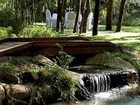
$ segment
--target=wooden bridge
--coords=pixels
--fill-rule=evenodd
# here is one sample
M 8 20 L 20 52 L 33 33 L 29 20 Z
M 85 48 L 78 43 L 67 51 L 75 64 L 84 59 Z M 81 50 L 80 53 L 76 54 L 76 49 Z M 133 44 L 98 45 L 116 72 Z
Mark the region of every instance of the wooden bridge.
M 57 54 L 58 54 L 59 51 L 62 50 L 68 53 L 68 54 L 75 55 L 82 55 L 95 54 L 104 52 L 109 51 L 113 51 L 118 47 L 114 44 L 109 42 L 92 42 L 87 40 L 87 39 L 80 37 L 67 37 L 62 38 L 26 38 L 12 38 L 0 40 L 0 56 L 8 56 L 6 55 L 15 56 L 32 56 L 36 55 L 41 54 L 45 56 L 53 56 Z

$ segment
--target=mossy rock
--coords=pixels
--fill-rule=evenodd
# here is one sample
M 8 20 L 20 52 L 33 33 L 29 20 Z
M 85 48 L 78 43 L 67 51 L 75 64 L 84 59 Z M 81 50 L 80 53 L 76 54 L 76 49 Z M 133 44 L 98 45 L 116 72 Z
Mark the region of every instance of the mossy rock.
M 9 73 L 18 75 L 23 73 L 26 72 L 37 72 L 42 70 L 43 68 L 44 67 L 34 62 L 32 57 L 19 57 L 7 56 L 3 56 L 5 57 L 0 57 L 0 73 Z
M 85 64 L 88 65 L 102 65 L 109 66 L 109 67 L 121 69 L 127 71 L 136 71 L 136 69 L 130 62 L 126 61 L 125 60 L 121 58 L 116 56 L 109 53 L 101 53 L 103 54 L 98 54 L 88 59 L 87 60 Z

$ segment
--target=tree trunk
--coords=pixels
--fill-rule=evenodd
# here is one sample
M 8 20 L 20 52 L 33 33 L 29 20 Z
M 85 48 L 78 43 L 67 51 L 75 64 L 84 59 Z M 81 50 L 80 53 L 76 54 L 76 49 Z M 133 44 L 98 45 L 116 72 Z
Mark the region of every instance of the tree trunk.
M 31 15 L 31 21 L 32 23 L 35 22 L 35 2 L 36 1 L 32 0 L 32 4 Z
M 73 5 L 72 3 L 73 11 L 77 11 L 77 3 L 80 1 L 78 0 L 73 0 Z
M 107 5 L 107 9 L 106 22 L 106 30 L 112 30 L 112 10 L 113 4 L 113 0 L 108 0 Z
M 81 0 L 78 0 L 76 6 L 76 17 L 74 26 L 73 33 L 75 33 L 77 29 L 78 28 L 79 28 L 78 26 L 77 28 L 79 16 L 80 12 L 81 2 Z
M 86 4 L 86 8 L 84 12 L 83 20 L 82 33 L 86 33 L 87 27 L 87 19 L 90 12 L 90 7 L 89 0 L 87 0 Z
M 82 21 L 80 25 L 80 32 L 78 33 L 86 33 L 87 23 L 87 18 L 89 14 L 90 11 L 89 0 L 82 0 L 81 5 L 81 11 L 82 17 Z
M 98 33 L 98 24 L 99 16 L 99 12 L 100 0 L 95 0 L 95 4 L 94 15 L 92 16 L 94 16 L 93 29 L 92 36 L 99 34 Z
M 64 33 L 64 22 L 65 14 L 65 10 L 66 0 L 58 0 L 58 11 L 57 24 L 57 31 L 58 33 L 60 29 L 62 33 L 63 31 Z
M 15 22 L 15 26 L 14 29 L 16 33 L 16 35 L 19 31 L 19 30 L 18 26 L 19 28 L 18 24 L 16 24 L 18 20 L 18 15 L 19 11 L 18 6 L 18 2 L 16 1 L 14 1 L 14 6 L 13 6 L 15 9 L 15 14 L 14 12 L 15 17 L 14 24 Z
M 61 31 L 63 34 L 64 30 L 64 26 L 65 16 L 65 12 L 66 0 L 62 0 L 61 12 L 62 16 L 61 17 Z
M 84 19 L 84 15 L 85 3 L 87 0 L 82 0 L 81 3 L 81 10 L 82 20 L 80 24 L 79 31 L 80 35 L 82 32 L 82 28 Z
M 116 32 L 120 32 L 121 28 L 121 27 L 123 16 L 124 11 L 125 3 L 126 0 L 121 0 L 120 8 L 119 12 L 119 16 L 117 25 Z
M 57 13 L 58 14 L 57 19 L 57 24 L 56 31 L 59 32 L 60 24 L 61 12 L 61 0 L 58 0 L 58 4 Z

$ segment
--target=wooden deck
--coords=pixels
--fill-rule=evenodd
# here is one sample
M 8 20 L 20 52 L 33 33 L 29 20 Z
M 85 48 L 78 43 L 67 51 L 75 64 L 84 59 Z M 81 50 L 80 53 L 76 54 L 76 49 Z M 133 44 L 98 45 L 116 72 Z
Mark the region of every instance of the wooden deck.
M 86 55 L 90 54 L 91 55 L 108 51 L 112 51 L 116 50 L 117 46 L 115 44 L 108 42 L 92 42 L 87 40 L 87 39 L 75 37 L 71 37 L 69 38 L 35 38 L 37 39 L 29 38 L 18 38 L 8 39 L 0 40 L 0 56 L 4 56 L 8 55 L 15 56 L 32 56 L 36 55 L 41 54 L 45 56 L 52 56 L 57 55 L 60 50 L 62 50 L 68 53 L 68 54 L 75 55 Z
M 17 51 L 25 49 L 31 46 L 32 46 L 32 42 L 3 42 L 5 43 L 1 43 L 0 46 L 0 56 L 3 56 Z

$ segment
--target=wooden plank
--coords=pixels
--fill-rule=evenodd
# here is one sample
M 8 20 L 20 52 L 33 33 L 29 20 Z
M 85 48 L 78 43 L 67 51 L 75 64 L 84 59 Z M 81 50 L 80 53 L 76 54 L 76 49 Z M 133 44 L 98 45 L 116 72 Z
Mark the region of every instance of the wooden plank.
M 61 37 L 59 38 L 7 38 L 8 41 L 13 42 L 13 41 L 16 42 L 28 42 L 26 41 L 30 42 L 28 41 L 39 42 L 43 42 L 41 41 L 50 42 L 58 42 L 62 41 L 60 42 L 74 40 L 79 41 L 77 40 L 82 41 L 88 41 L 88 39 L 81 37 Z
M 90 55 L 88 54 L 93 55 L 99 53 L 101 53 L 109 51 L 109 52 L 113 51 L 117 49 L 117 46 L 116 45 L 109 42 L 63 42 L 59 43 L 49 42 L 35 42 L 31 48 L 30 49 L 26 49 L 26 52 L 25 50 L 23 54 L 22 53 L 22 51 L 20 52 L 15 53 L 15 55 L 20 55 L 18 54 L 23 55 L 36 55 L 41 54 L 45 56 L 54 56 L 58 54 L 58 52 L 62 50 L 63 48 L 63 51 L 67 52 L 68 54 L 75 55 Z
M 57 55 L 59 51 L 63 49 L 63 50 L 69 54 L 74 55 L 79 55 L 95 54 L 104 52 L 109 51 L 113 51 L 117 49 L 118 48 L 115 44 L 108 42 L 94 42 L 82 40 L 72 40 L 70 39 L 64 40 L 62 37 L 59 41 L 59 38 L 52 38 L 48 39 L 44 38 L 35 39 L 29 38 L 17 39 L 13 38 L 15 39 L 7 39 L 7 42 L 3 43 L 0 44 L 0 56 L 5 55 L 36 55 L 41 54 L 45 56 L 49 56 Z M 18 42 L 15 42 L 16 41 Z M 27 42 L 28 41 L 30 42 Z
M 72 55 L 88 55 L 88 54 L 92 55 L 105 52 L 109 51 L 110 52 L 116 50 L 114 48 L 110 47 L 84 47 L 80 46 L 82 47 L 71 47 L 73 48 L 69 47 L 64 47 L 63 50 L 65 52 Z M 33 51 L 35 55 L 40 54 L 44 55 L 45 56 L 53 56 L 57 55 L 60 50 L 61 52 L 61 48 L 57 47 L 49 47 L 45 48 L 41 48 L 43 49 L 39 48 L 39 50 L 34 49 L 34 51 Z
M 41 47 L 46 47 L 53 46 L 51 47 L 56 46 L 60 46 L 65 47 L 63 46 L 70 47 L 75 47 L 73 46 L 82 47 L 86 46 L 89 47 L 107 47 L 105 46 L 110 47 L 115 47 L 113 48 L 118 47 L 114 44 L 109 42 L 95 42 L 83 41 L 79 42 L 81 41 L 68 41 L 60 42 L 62 41 L 58 42 L 60 41 L 56 42 L 46 42 L 40 41 L 42 42 L 36 42 L 35 41 L 34 46 Z
M 20 50 L 24 49 L 33 45 L 33 43 L 31 42 L 4 42 L 6 43 L 1 43 L 0 46 L 0 56 L 3 56 L 17 51 Z
M 69 54 L 73 55 L 74 53 L 74 55 L 77 54 L 75 55 L 82 54 L 80 55 L 85 54 L 94 54 L 101 53 L 109 51 L 109 52 L 113 51 L 117 49 L 117 46 L 115 44 L 108 42 L 65 42 L 55 43 L 51 42 L 49 43 L 41 42 L 37 42 L 39 43 L 34 43 L 34 45 L 33 46 L 40 49 L 41 50 L 35 51 L 38 52 L 40 54 L 42 54 L 46 56 L 49 55 L 54 55 L 58 54 L 59 51 L 63 49 L 63 50 Z
M 0 39 L 0 43 L 8 42 L 9 40 L 9 38 L 5 38 L 7 39 Z

